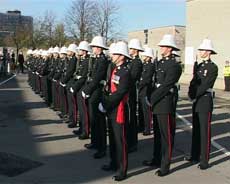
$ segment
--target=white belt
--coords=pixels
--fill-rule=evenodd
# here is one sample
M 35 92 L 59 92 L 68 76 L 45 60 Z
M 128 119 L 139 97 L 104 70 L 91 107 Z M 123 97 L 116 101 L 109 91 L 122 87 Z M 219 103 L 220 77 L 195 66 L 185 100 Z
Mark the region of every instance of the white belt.
M 78 75 L 78 76 L 73 77 L 78 80 L 83 77 L 81 76 Z
M 101 80 L 100 83 L 101 84 L 105 86 L 107 82 L 105 80 Z
M 206 92 L 214 93 L 213 92 L 215 91 L 211 88 L 207 89 Z

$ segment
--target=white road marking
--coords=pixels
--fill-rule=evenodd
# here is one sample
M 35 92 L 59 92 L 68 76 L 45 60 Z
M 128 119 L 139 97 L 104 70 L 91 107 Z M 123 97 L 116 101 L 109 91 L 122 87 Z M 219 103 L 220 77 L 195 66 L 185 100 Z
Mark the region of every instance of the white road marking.
M 216 148 L 224 153 L 225 155 L 230 156 L 230 152 L 225 148 L 219 144 L 215 141 L 213 140 L 214 138 L 214 136 L 211 140 L 212 145 Z M 177 117 L 183 121 L 187 126 L 189 126 L 190 129 L 192 129 L 192 125 L 191 122 L 186 119 L 181 115 L 177 113 L 176 112 Z
M 0 85 L 3 85 L 4 84 L 15 77 L 16 77 L 16 74 L 14 74 L 14 75 L 0 83 Z

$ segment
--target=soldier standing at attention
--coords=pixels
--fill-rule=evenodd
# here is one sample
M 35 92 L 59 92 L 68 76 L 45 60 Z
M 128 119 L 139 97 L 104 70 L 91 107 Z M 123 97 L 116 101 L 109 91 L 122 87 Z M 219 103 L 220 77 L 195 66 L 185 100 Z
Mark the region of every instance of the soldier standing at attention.
M 113 56 L 111 61 L 116 65 L 111 71 L 110 79 L 108 84 L 109 88 L 109 92 L 103 96 L 102 101 L 99 105 L 99 110 L 102 112 L 106 112 L 108 116 L 108 119 L 110 123 L 112 128 L 110 134 L 109 133 L 110 139 L 110 151 L 111 161 L 109 165 L 105 165 L 101 168 L 106 171 L 117 170 L 117 174 L 113 177 L 115 181 L 120 181 L 125 179 L 127 175 L 128 157 L 127 151 L 126 132 L 126 127 L 127 120 L 126 115 L 127 102 L 128 98 L 130 74 L 126 61 L 131 56 L 129 56 L 127 44 L 121 41 L 117 42 L 115 47 L 112 51 Z
M 108 49 L 105 44 L 105 42 L 104 38 L 100 36 L 95 36 L 90 44 L 91 48 L 92 46 L 93 54 L 96 56 L 89 62 L 88 71 L 88 78 L 86 82 L 86 83 L 82 89 L 82 96 L 85 100 L 86 98 L 88 102 L 89 121 L 91 125 L 91 143 L 96 145 L 95 146 L 97 150 L 98 151 L 94 154 L 94 158 L 97 159 L 104 157 L 106 154 L 106 130 L 105 115 L 101 113 L 98 109 L 98 105 L 101 100 L 102 95 L 102 91 L 104 84 L 105 79 L 108 65 L 108 61 L 103 51 Z M 89 136 L 85 134 L 81 134 L 78 139 L 85 139 L 89 138 Z
M 198 49 L 200 57 L 204 62 L 200 63 L 194 71 L 194 76 L 190 83 L 188 95 L 193 103 L 193 129 L 192 140 L 191 157 L 185 159 L 195 164 L 199 162 L 201 163 L 197 166 L 202 170 L 206 170 L 209 166 L 209 159 L 211 139 L 211 122 L 213 107 L 213 99 L 214 95 L 213 88 L 215 81 L 218 75 L 218 68 L 216 64 L 211 60 L 211 55 L 216 54 L 212 44 L 211 40 L 205 38 Z
M 154 156 L 148 165 L 159 167 L 161 168 L 155 172 L 156 175 L 161 177 L 169 174 L 170 164 L 171 160 L 173 143 L 174 137 L 174 132 L 175 130 L 173 124 L 175 122 L 173 113 L 175 112 L 175 108 L 174 99 L 176 94 L 174 88 L 180 77 L 182 72 L 182 68 L 180 64 L 176 60 L 172 53 L 173 49 L 177 51 L 180 49 L 176 46 L 173 35 L 164 35 L 163 39 L 159 43 L 161 55 L 162 55 L 162 59 L 158 63 L 156 73 L 155 88 L 151 94 L 150 103 L 152 107 L 153 113 L 157 119 L 157 128 L 153 129 L 157 132 L 154 132 L 155 137 L 154 138 Z M 159 144 L 155 145 L 156 141 Z
M 152 120 L 152 112 L 151 108 L 147 105 L 145 99 L 146 97 L 149 98 L 151 93 L 152 85 L 152 79 L 155 72 L 155 68 L 153 62 L 154 55 L 153 54 L 153 49 L 148 47 L 146 47 L 144 52 L 141 53 L 142 57 L 143 57 L 142 62 L 143 60 L 143 68 L 140 80 L 139 87 L 138 85 L 139 93 L 138 97 L 139 99 L 139 127 L 141 124 L 143 131 L 143 135 L 146 136 L 151 134 Z
M 85 135 L 89 135 L 90 123 L 89 125 L 88 114 L 88 108 L 87 101 L 83 98 L 80 90 L 85 83 L 87 79 L 88 68 L 88 64 L 90 57 L 88 53 L 90 50 L 89 44 L 87 41 L 83 41 L 79 43 L 78 52 L 79 58 L 77 62 L 77 66 L 73 76 L 73 80 L 71 84 L 70 91 L 75 97 L 76 99 L 76 106 L 79 113 L 80 121 L 80 126 L 79 130 L 74 130 L 73 133 L 79 135 L 83 134 Z M 75 127 L 77 122 L 76 123 L 76 120 L 67 126 L 69 126 L 69 128 L 74 127 Z
M 132 58 L 129 63 L 129 66 L 131 74 L 131 80 L 130 93 L 128 102 L 129 106 L 130 119 L 128 124 L 127 127 L 127 134 L 128 150 L 129 154 L 131 152 L 137 151 L 138 136 L 137 121 L 137 97 L 138 93 L 137 90 L 137 86 L 141 76 L 142 70 L 142 63 L 140 58 L 139 57 L 139 52 L 144 50 L 142 47 L 140 40 L 136 39 L 132 39 L 129 43 L 129 51 L 130 55 Z
M 73 110 L 72 106 L 69 105 L 67 89 L 67 84 L 71 78 L 75 70 L 76 66 L 77 58 L 76 60 L 75 53 L 78 47 L 74 44 L 70 44 L 66 51 L 67 55 L 67 57 L 65 60 L 63 71 L 60 81 L 60 91 L 61 97 L 60 95 L 61 103 L 61 111 L 63 119 L 63 122 L 65 122 L 69 120 L 69 109 L 72 113 L 73 111 Z M 70 110 L 69 108 L 70 106 Z

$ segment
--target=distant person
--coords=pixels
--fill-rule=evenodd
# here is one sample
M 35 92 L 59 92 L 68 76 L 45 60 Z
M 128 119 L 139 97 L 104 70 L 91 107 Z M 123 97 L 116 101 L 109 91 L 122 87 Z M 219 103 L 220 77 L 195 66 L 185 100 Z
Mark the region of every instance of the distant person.
M 19 68 L 22 74 L 23 72 L 24 74 L 24 57 L 22 52 L 20 51 L 18 56 Z
M 227 60 L 225 64 L 224 71 L 224 77 L 225 87 L 225 91 L 230 91 L 230 62 Z
M 15 55 L 14 50 L 11 54 L 11 69 L 14 70 L 15 70 Z

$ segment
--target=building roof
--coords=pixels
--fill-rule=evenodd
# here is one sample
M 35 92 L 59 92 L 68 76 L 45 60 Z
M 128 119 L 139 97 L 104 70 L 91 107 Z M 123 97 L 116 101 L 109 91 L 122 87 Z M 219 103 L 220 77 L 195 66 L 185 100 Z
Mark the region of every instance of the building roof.
M 147 30 L 160 29 L 170 27 L 168 28 L 173 27 L 185 27 L 183 28 L 187 27 L 183 25 L 169 25 L 167 26 L 153 27 L 154 28 L 143 29 L 131 31 L 127 32 L 129 33 L 134 32 L 138 32 L 142 31 Z

